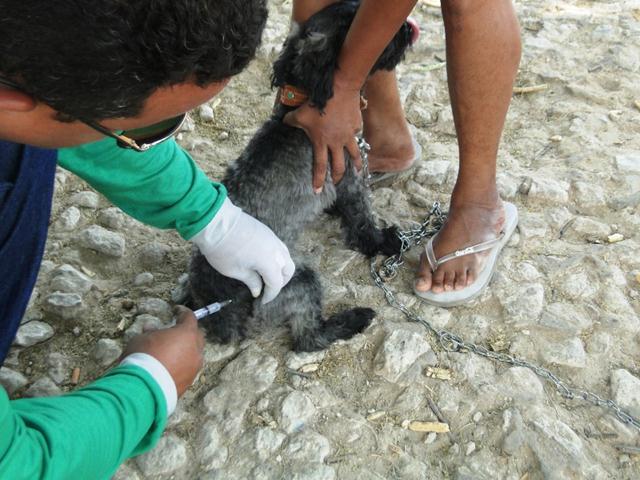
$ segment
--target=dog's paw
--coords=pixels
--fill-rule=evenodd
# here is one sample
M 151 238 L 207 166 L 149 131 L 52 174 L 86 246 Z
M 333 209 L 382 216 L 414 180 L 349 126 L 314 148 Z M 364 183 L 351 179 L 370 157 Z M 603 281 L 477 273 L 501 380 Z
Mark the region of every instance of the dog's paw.
M 350 314 L 345 316 L 345 327 L 352 331 L 352 335 L 363 332 L 371 323 L 377 313 L 372 309 L 368 308 L 358 307 L 344 313 Z
M 359 307 L 342 312 L 331 317 L 325 324 L 325 330 L 330 330 L 335 334 L 336 338 L 345 339 L 350 338 L 354 335 L 363 331 L 368 327 L 375 316 L 376 312 L 369 308 L 363 308 Z
M 379 252 L 385 255 L 390 256 L 400 253 L 402 243 L 398 235 L 399 231 L 398 227 L 392 226 L 382 230 L 382 241 L 379 246 Z

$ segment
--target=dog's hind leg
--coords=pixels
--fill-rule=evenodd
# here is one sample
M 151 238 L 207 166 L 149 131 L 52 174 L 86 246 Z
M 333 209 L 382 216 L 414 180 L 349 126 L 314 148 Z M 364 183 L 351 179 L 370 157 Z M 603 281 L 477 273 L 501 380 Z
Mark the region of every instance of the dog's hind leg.
M 197 252 L 192 256 L 189 274 L 189 308 L 196 309 L 217 301 L 233 300 L 231 304 L 225 307 L 219 312 L 202 320 L 200 324 L 205 328 L 209 337 L 222 343 L 228 343 L 244 339 L 246 335 L 247 324 L 252 314 L 253 306 L 253 298 L 248 288 L 241 282 L 224 276 L 212 268 L 204 256 Z
M 359 251 L 369 257 L 382 253 L 389 256 L 400 252 L 401 242 L 397 235 L 398 227 L 391 227 L 383 229 L 376 227 L 372 212 L 367 190 L 362 181 L 354 172 L 348 171 L 336 186 L 337 199 L 330 213 L 339 215 L 342 220 L 342 228 L 346 236 L 346 242 L 349 247 Z
M 322 316 L 322 288 L 316 273 L 310 268 L 306 266 L 299 266 L 293 278 L 274 301 L 267 305 L 262 307 L 264 315 L 271 317 L 280 316 L 271 320 L 287 322 L 292 336 L 292 348 L 296 351 L 314 351 L 326 348 L 337 339 L 348 339 L 361 332 L 368 326 L 375 315 L 373 310 L 366 308 L 357 308 L 345 311 L 334 315 L 325 321 Z

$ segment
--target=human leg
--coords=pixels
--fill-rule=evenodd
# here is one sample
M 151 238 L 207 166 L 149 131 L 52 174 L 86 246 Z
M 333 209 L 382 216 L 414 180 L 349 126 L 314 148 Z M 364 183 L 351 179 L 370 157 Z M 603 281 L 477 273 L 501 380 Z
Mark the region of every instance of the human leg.
M 499 143 L 511 96 L 520 56 L 519 26 L 510 0 L 443 0 L 442 8 L 446 34 L 448 80 L 453 113 L 458 139 L 460 162 L 459 174 L 452 194 L 448 218 L 434 243 L 434 251 L 437 258 L 466 247 L 495 238 L 502 229 L 504 222 L 504 210 L 496 188 L 496 162 Z M 430 290 L 435 293 L 460 289 L 473 283 L 482 267 L 487 252 L 464 256 L 446 263 L 431 272 L 423 253 L 416 282 L 416 291 L 425 292 Z
M 368 107 L 363 112 L 363 135 L 372 148 L 369 154 L 369 168 L 371 172 L 391 172 L 402 171 L 410 166 L 414 158 L 415 153 L 412 139 L 401 102 L 395 72 L 379 71 L 367 80 L 364 93 L 368 101 Z M 292 20 L 297 23 L 304 23 L 311 15 L 338 0 L 293 0 Z

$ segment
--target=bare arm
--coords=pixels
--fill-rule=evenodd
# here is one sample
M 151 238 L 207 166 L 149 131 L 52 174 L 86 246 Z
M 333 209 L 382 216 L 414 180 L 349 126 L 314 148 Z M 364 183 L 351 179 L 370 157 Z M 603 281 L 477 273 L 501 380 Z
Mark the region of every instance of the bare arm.
M 341 179 L 345 169 L 344 158 L 344 148 L 348 151 L 359 169 L 361 162 L 354 135 L 361 130 L 362 122 L 359 99 L 360 91 L 370 71 L 378 57 L 396 33 L 415 5 L 417 0 L 363 0 L 350 29 L 338 59 L 338 66 L 334 80 L 334 95 L 327 105 L 323 116 L 319 111 L 307 104 L 286 116 L 285 122 L 304 130 L 311 140 L 314 150 L 314 167 L 313 186 L 317 193 L 321 190 L 326 174 L 329 156 L 331 156 L 331 170 L 334 183 Z

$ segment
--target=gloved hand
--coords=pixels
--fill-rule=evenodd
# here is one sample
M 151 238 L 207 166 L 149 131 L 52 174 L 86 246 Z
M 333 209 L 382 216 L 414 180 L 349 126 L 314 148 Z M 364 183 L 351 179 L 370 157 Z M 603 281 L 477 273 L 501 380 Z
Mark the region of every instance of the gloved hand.
M 295 270 L 295 266 L 285 245 L 267 226 L 245 213 L 227 198 L 216 215 L 206 228 L 192 239 L 212 267 L 222 274 L 245 283 L 255 298 L 259 296 L 264 282 L 263 304 L 270 302 L 290 280 Z

